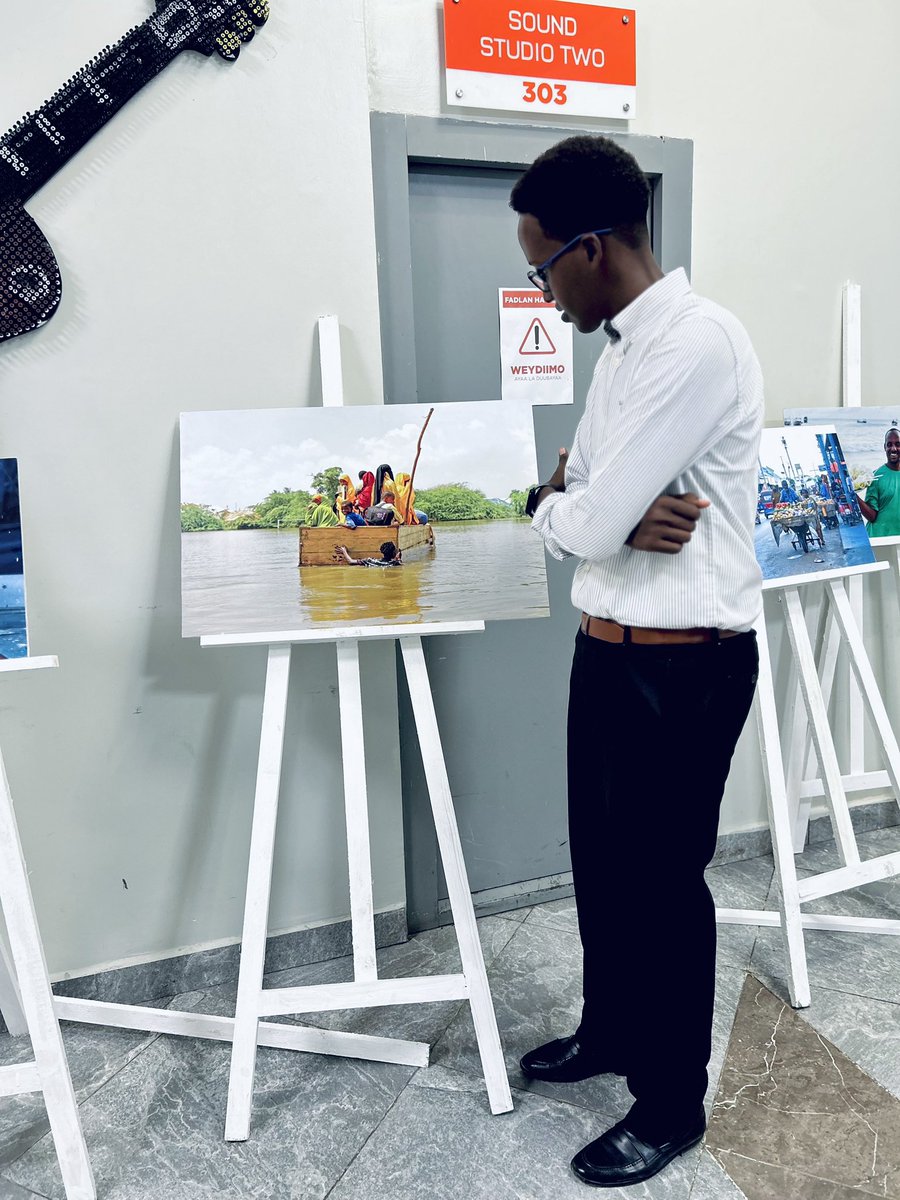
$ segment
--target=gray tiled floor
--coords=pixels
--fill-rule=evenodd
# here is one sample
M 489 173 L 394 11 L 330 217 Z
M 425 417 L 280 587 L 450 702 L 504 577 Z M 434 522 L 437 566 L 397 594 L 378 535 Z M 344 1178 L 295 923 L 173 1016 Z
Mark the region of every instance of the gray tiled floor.
M 325 1200 L 558 1200 L 587 1194 L 567 1170 L 570 1156 L 626 1111 L 631 1101 L 622 1080 L 606 1076 L 568 1087 L 528 1083 L 517 1068 L 524 1050 L 575 1027 L 580 1005 L 579 948 L 574 903 L 560 900 L 519 913 L 488 917 L 478 922 L 513 1090 L 515 1111 L 495 1118 L 489 1113 L 468 1006 L 456 1003 L 311 1014 L 308 1024 L 427 1041 L 432 1045 L 431 1067 L 422 1070 L 260 1049 L 251 1140 L 239 1145 L 222 1141 L 229 1055 L 226 1045 L 72 1025 L 64 1030 L 100 1200 Z M 897 1097 L 900 1091 L 900 939 L 815 933 L 806 937 L 814 1004 L 801 1017 Z M 64 1197 L 41 1105 L 32 1098 L 0 1099 L 0 1200 Z M 748 969 L 784 996 L 784 968 L 778 931 L 732 926 L 720 928 L 719 978 L 709 1105 Z M 605 1194 L 635 1200 L 740 1200 L 743 1194 L 706 1151 L 697 1148 L 646 1185 Z M 449 928 L 426 933 L 379 953 L 380 972 L 387 977 L 458 970 L 454 932 Z M 708 876 L 719 906 L 771 908 L 772 859 L 762 858 L 714 868 Z M 890 915 L 900 907 L 900 880 L 831 899 L 830 910 Z M 350 978 L 351 962 L 342 959 L 279 972 L 266 980 L 275 987 Z M 175 998 L 172 1006 L 214 1013 L 233 1013 L 233 985 Z M 862 835 L 863 855 L 897 848 L 900 830 Z M 0 1038 L 0 1064 L 27 1056 L 27 1045 Z M 821 845 L 804 857 L 802 869 L 819 870 L 829 864 L 829 848 Z

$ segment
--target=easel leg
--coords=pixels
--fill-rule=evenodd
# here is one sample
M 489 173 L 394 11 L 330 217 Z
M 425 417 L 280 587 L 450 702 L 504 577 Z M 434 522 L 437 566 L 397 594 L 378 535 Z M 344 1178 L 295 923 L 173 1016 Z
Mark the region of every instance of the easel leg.
M 260 994 L 262 989 L 268 916 L 290 667 L 290 645 L 271 645 L 269 649 L 250 849 L 250 853 L 226 1119 L 225 1138 L 230 1141 L 243 1141 L 249 1137 L 251 1107 L 257 1045 Z
M 865 773 L 865 721 L 864 700 L 856 678 L 852 676 L 849 687 L 850 719 L 850 775 L 857 776 Z M 847 580 L 849 590 L 850 604 L 855 624 L 861 635 L 863 628 L 863 577 L 856 575 Z
M 850 865 L 859 862 L 859 854 L 847 804 L 840 768 L 806 624 L 798 587 L 785 588 L 784 599 L 787 628 L 818 760 L 837 845 L 843 864 Z
M 28 1031 L 22 1007 L 14 970 L 4 937 L 2 928 L 0 928 L 0 1011 L 11 1037 L 19 1037 L 25 1035 Z
M 427 670 L 420 637 L 408 637 L 400 641 L 424 768 L 460 951 L 463 969 L 469 988 L 470 1003 L 491 1111 L 496 1114 L 513 1110 L 513 1105 L 471 897 Z
M 755 703 L 776 875 L 779 883 L 779 903 L 782 930 L 788 966 L 788 982 L 791 1004 L 796 1008 L 810 1005 L 810 993 L 795 863 L 794 859 L 783 762 L 765 619 L 761 617 L 757 625 L 760 666 Z
M 68 1200 L 94 1200 L 96 1192 L 65 1051 L 54 1011 L 51 989 L 3 760 L 0 754 L 0 903 L 3 909 L 25 1017 L 66 1193 Z
M 837 624 L 848 647 L 850 664 L 862 700 L 869 712 L 883 750 L 886 767 L 894 794 L 900 803 L 900 749 L 866 651 L 861 633 L 855 622 L 851 603 L 839 579 L 828 585 Z
M 375 980 L 377 976 L 371 863 L 359 656 L 358 641 L 338 641 L 337 648 L 342 752 L 349 872 L 354 970 L 354 977 L 358 982 Z
M 794 690 L 793 712 L 786 771 L 786 789 L 793 830 L 794 854 L 802 853 L 806 842 L 811 804 L 810 798 L 801 796 L 802 783 L 815 765 L 815 758 L 807 759 L 808 734 L 808 721 L 798 674 Z M 816 631 L 815 650 L 816 663 L 820 661 L 823 640 L 825 619 L 828 608 L 822 593 L 815 612 L 814 626 Z

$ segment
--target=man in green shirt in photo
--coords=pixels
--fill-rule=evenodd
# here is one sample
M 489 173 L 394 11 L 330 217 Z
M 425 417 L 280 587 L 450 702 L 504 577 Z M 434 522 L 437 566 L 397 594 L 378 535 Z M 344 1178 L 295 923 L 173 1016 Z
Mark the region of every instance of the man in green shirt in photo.
M 860 509 L 868 524 L 870 535 L 875 537 L 900 536 L 900 430 L 893 426 L 885 435 L 884 446 L 886 463 L 875 471 L 873 479 L 867 490 L 865 499 L 858 497 Z

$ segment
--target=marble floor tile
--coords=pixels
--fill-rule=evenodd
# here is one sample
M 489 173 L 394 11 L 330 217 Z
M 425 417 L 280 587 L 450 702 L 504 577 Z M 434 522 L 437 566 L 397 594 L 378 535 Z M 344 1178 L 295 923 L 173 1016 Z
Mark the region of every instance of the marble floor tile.
M 900 1004 L 900 937 L 863 932 L 845 933 L 822 930 L 806 930 L 804 936 L 808 974 L 811 986 Z M 787 999 L 788 964 L 780 928 L 759 928 L 750 964 L 752 972 Z M 900 919 L 900 910 L 871 894 L 871 889 L 890 886 L 883 883 L 828 897 L 804 906 L 804 911 L 860 916 Z
M 533 906 L 529 905 L 516 909 L 512 909 L 491 914 L 490 915 L 496 916 L 520 924 L 530 915 Z
M 771 858 L 763 857 L 726 864 L 708 869 L 705 876 L 718 908 L 759 909 L 764 907 L 771 884 L 773 865 Z M 720 923 L 717 928 L 717 960 L 719 964 L 746 969 L 750 963 L 759 927 Z
M 158 1035 L 61 1021 L 60 1026 L 77 1100 L 81 1102 L 100 1088 L 121 1069 L 152 1044 Z M 49 1128 L 42 1093 L 36 1092 L 0 1098 L 0 1171 L 48 1133 Z M 33 1060 L 33 1054 L 29 1037 L 12 1038 L 6 1033 L 0 1037 L 0 1066 Z
M 815 987 L 812 991 L 812 1002 L 809 1008 L 797 1010 L 797 1014 L 895 1097 L 900 1099 L 900 1005 Z
M 2 1176 L 0 1176 L 0 1200 L 35 1200 L 37 1194 L 23 1188 Z
M 598 1134 L 595 1117 L 581 1108 L 554 1102 L 542 1096 L 516 1093 L 514 1112 L 493 1117 L 479 1097 L 466 1091 L 411 1087 L 404 1092 L 336 1186 L 328 1200 L 570 1200 L 585 1200 L 587 1188 L 569 1171 L 571 1157 Z M 605 1189 L 603 1194 L 613 1200 L 687 1200 L 700 1152 L 696 1147 L 647 1183 L 624 1189 Z
M 534 906 L 528 919 L 533 923 L 546 925 L 557 926 L 577 935 L 578 931 L 576 905 L 574 895 Z
M 884 1090 L 770 991 L 748 976 L 738 1008 L 705 1145 L 749 1200 L 772 1200 L 798 1197 L 819 1200 L 864 1194 L 900 1198 L 900 1102 Z
M 322 1200 L 393 1104 L 413 1074 L 413 1068 L 299 1054 L 262 1048 L 258 1053 L 251 1137 L 246 1143 L 224 1143 L 223 1136 L 230 1054 L 228 1045 L 192 1039 L 161 1037 L 81 1105 L 81 1116 L 101 1200 L 238 1200 Z M 51 1140 L 47 1136 L 4 1172 L 14 1182 L 55 1200 L 64 1200 Z
M 690 1194 L 690 1200 L 746 1200 L 745 1195 L 725 1172 L 708 1151 L 703 1150 Z M 789 1200 L 786 1196 L 779 1200 Z
M 510 1083 L 517 1088 L 594 1110 L 607 1119 L 616 1120 L 626 1111 L 631 1101 L 623 1079 L 607 1074 L 574 1084 L 549 1084 L 526 1079 L 518 1068 L 519 1059 L 527 1051 L 556 1037 L 571 1033 L 577 1027 L 581 1012 L 581 954 L 579 938 L 554 925 L 535 923 L 531 917 L 518 930 L 499 956 L 495 959 L 488 972 Z M 462 1008 L 433 1049 L 431 1063 L 477 1079 L 482 1074 L 469 1010 Z

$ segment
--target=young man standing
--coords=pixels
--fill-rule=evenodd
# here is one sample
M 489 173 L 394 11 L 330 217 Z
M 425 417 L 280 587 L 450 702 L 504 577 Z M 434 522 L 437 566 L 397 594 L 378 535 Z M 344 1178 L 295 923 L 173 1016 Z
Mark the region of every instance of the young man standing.
M 611 338 L 598 363 L 570 456 L 563 451 L 553 477 L 528 495 L 530 516 L 551 555 L 578 557 L 572 601 L 581 615 L 571 676 L 568 724 L 569 834 L 584 967 L 584 1005 L 579 1029 L 523 1056 L 521 1069 L 532 1078 L 566 1082 L 610 1071 L 625 1075 L 635 1102 L 625 1118 L 576 1155 L 572 1169 L 587 1183 L 614 1188 L 648 1179 L 703 1137 L 714 997 L 716 935 L 714 905 L 703 875 L 715 849 L 719 809 L 732 754 L 751 705 L 759 662 L 752 627 L 762 605 L 753 537 L 763 399 L 761 371 L 745 330 L 730 313 L 693 293 L 682 268 L 664 276 L 652 255 L 647 227 L 648 185 L 635 159 L 609 138 L 577 135 L 546 151 L 518 181 L 510 197 L 531 279 L 582 333 L 604 327 Z

